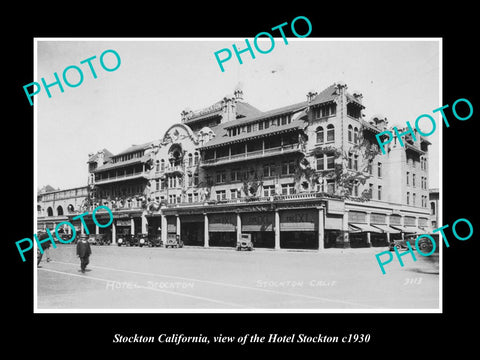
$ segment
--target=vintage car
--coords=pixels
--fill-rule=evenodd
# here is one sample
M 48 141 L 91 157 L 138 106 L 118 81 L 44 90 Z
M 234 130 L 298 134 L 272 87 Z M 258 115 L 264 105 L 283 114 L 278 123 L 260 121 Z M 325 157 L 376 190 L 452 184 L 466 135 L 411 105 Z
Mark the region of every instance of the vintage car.
M 415 244 L 416 240 L 419 235 L 407 235 L 404 240 L 394 240 L 389 243 L 389 250 L 393 252 L 395 247 L 398 250 L 409 250 L 407 243 L 408 242 L 411 248 L 416 250 Z M 429 253 L 433 248 L 431 241 L 425 238 L 421 238 L 418 242 L 418 248 L 424 253 Z
M 181 240 L 179 235 L 173 234 L 168 234 L 167 237 L 165 245 L 166 248 L 171 247 L 182 248 L 183 246 L 184 245 L 182 240 Z
M 118 246 L 133 246 L 134 242 L 134 238 L 132 235 L 128 234 L 122 234 L 118 236 L 117 243 Z
M 239 241 L 237 241 L 237 245 L 236 250 L 240 250 L 239 251 L 244 249 L 250 251 L 254 250 L 253 249 L 253 244 L 251 238 L 251 234 L 246 234 L 242 233 Z
M 134 235 L 133 240 L 133 246 L 137 246 L 142 247 L 147 245 L 147 240 L 148 234 L 141 233 L 137 233 L 139 234 Z
M 147 246 L 152 247 L 161 247 L 162 245 L 162 243 L 161 234 L 148 234 L 147 239 Z

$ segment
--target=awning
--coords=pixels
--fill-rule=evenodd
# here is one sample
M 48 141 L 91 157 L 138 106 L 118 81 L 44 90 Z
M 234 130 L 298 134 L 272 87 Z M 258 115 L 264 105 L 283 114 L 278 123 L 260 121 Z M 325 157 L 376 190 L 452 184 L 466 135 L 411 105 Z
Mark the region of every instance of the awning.
M 421 234 L 425 233 L 425 231 L 417 227 L 408 226 L 392 225 L 394 228 L 399 230 L 404 233 L 412 233 Z
M 353 223 L 349 223 L 349 231 L 354 233 L 367 232 L 379 233 L 383 233 L 383 231 L 378 228 L 365 224 Z
M 391 233 L 395 234 L 396 233 L 400 233 L 400 230 L 398 230 L 390 226 L 386 225 L 378 224 L 374 224 L 373 226 L 378 228 L 382 230 L 383 232 L 387 233 Z

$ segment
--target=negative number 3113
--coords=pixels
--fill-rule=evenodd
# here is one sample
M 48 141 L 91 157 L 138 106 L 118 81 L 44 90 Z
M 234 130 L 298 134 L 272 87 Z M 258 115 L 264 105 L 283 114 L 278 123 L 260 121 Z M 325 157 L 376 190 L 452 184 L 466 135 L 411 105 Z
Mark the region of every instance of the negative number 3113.
M 404 281 L 403 285 L 420 285 L 422 280 L 421 276 L 416 278 L 405 278 Z

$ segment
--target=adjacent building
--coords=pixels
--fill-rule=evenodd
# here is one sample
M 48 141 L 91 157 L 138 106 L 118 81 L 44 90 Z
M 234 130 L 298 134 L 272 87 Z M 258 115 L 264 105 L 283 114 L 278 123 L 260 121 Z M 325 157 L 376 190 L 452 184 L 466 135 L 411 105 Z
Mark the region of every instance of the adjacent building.
M 346 83 L 335 83 L 320 92 L 308 92 L 304 101 L 264 112 L 244 101 L 242 90 L 237 88 L 234 93 L 203 109 L 195 111 L 187 109 L 181 113 L 181 122 L 173 125 L 160 138 L 141 145 L 133 145 L 115 155 L 104 149 L 89 155 L 88 166 L 89 176 L 85 208 L 107 205 L 114 213 L 112 228 L 95 230 L 111 232 L 113 242 L 122 234 L 148 233 L 161 235 L 164 240 L 169 236 L 180 235 L 186 245 L 211 246 L 234 246 L 241 233 L 250 233 L 256 247 L 321 249 L 331 247 L 385 246 L 388 241 L 410 234 L 427 232 L 431 226 L 428 183 L 428 141 L 418 134 L 404 138 L 405 146 L 401 146 L 397 139 L 391 142 L 385 155 L 380 152 L 375 135 L 388 128 L 388 119 L 381 114 L 366 120 L 363 113 L 365 108 L 361 93 L 349 93 Z

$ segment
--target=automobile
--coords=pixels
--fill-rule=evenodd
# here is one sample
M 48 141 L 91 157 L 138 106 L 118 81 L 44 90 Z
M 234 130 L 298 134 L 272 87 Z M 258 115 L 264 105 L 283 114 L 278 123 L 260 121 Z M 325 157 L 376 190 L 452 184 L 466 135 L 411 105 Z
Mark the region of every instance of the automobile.
M 108 234 L 97 234 L 96 236 L 96 240 L 98 245 L 110 245 L 111 243 L 111 236 Z
M 246 234 L 242 233 L 239 241 L 237 241 L 236 251 L 240 251 L 244 249 L 250 251 L 254 250 L 253 249 L 253 244 L 251 238 L 251 234 Z
M 90 234 L 88 237 L 87 241 L 92 245 L 96 245 L 97 243 L 96 235 L 94 234 Z
M 147 240 L 148 234 L 140 233 L 139 233 L 135 235 L 134 234 L 132 242 L 133 246 L 137 246 L 142 247 L 146 245 L 147 245 Z
M 392 241 L 389 244 L 389 250 L 393 252 L 395 247 L 398 250 L 409 250 L 407 243 L 407 241 L 412 249 L 416 249 L 415 244 L 416 240 L 419 235 L 410 235 L 406 236 L 404 240 L 401 239 Z M 433 248 L 431 241 L 423 237 L 418 241 L 418 248 L 424 253 L 429 253 Z
M 166 248 L 170 247 L 181 248 L 184 246 L 183 241 L 181 240 L 179 235 L 173 234 L 169 234 L 168 233 L 167 238 L 165 245 Z
M 147 239 L 147 246 L 152 247 L 161 247 L 162 245 L 162 243 L 161 234 L 148 234 Z
M 120 234 L 117 240 L 117 245 L 120 246 L 133 246 L 133 242 L 134 240 L 132 235 L 128 234 L 122 234 L 121 236 Z

